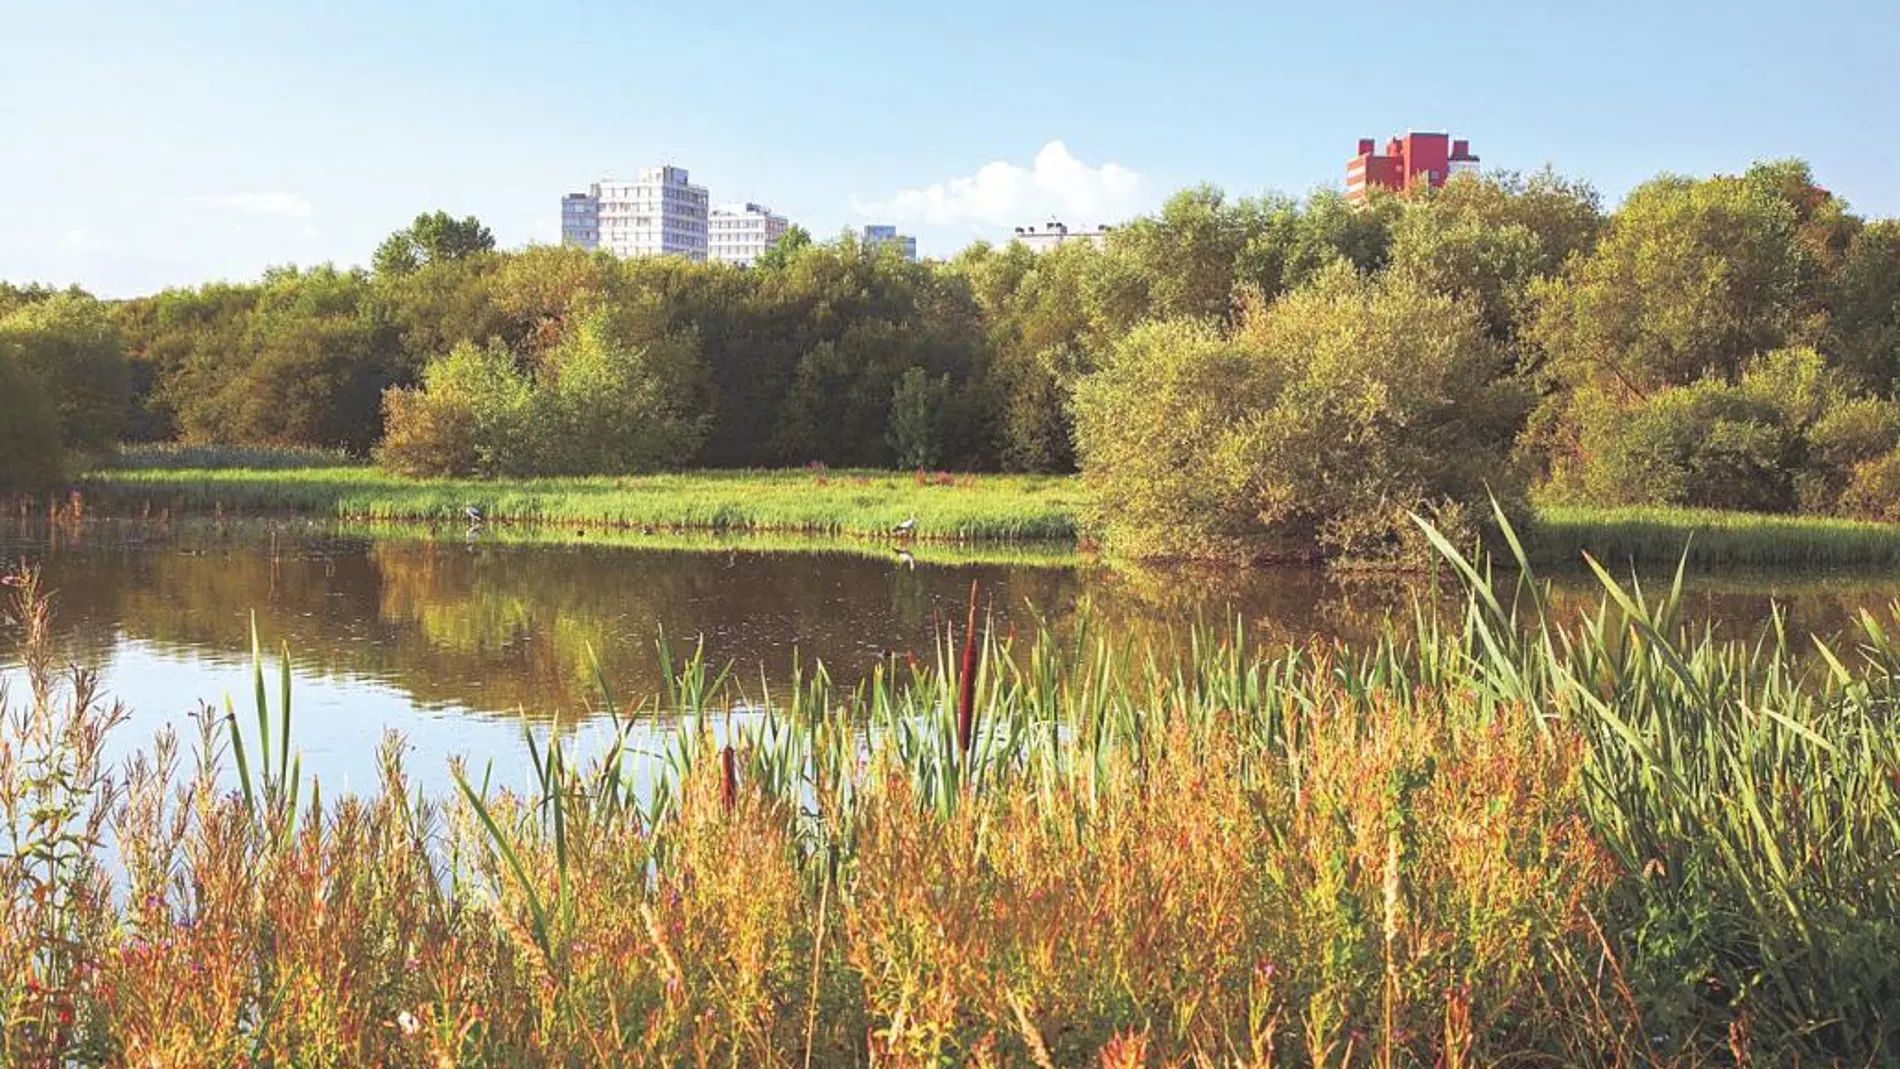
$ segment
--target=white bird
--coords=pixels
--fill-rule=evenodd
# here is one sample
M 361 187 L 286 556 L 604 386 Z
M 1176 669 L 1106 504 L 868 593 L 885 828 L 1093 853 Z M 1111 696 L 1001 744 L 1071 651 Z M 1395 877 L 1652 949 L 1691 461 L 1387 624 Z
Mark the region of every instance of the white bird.
M 480 509 L 476 506 L 471 504 L 465 507 L 464 513 L 472 525 L 480 525 L 483 521 L 483 515 Z
M 892 528 L 892 533 L 901 536 L 906 536 L 913 533 L 916 525 L 916 521 L 914 514 L 904 521 L 898 524 Z

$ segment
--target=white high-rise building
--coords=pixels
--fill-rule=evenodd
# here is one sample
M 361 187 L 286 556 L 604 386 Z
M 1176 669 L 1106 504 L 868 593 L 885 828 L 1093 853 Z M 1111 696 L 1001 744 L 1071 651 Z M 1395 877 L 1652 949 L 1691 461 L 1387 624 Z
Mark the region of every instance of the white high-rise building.
M 704 262 L 708 248 L 708 195 L 705 188 L 691 184 L 686 169 L 667 165 L 643 169 L 630 182 L 610 179 L 591 184 L 586 194 L 571 194 L 563 198 L 563 243 L 589 248 L 603 248 L 621 257 L 673 255 Z
M 1106 247 L 1108 234 L 1113 229 L 1105 224 L 1092 230 L 1072 230 L 1058 220 L 1051 220 L 1046 227 L 1039 229 L 1033 225 L 1015 228 L 1014 240 L 1023 243 L 1032 251 L 1040 254 L 1054 249 L 1066 243 L 1077 242 L 1087 243 L 1097 248 Z
M 710 259 L 743 267 L 749 266 L 765 253 L 789 228 L 788 220 L 760 204 L 747 202 L 720 206 L 711 211 L 708 223 L 708 254 Z

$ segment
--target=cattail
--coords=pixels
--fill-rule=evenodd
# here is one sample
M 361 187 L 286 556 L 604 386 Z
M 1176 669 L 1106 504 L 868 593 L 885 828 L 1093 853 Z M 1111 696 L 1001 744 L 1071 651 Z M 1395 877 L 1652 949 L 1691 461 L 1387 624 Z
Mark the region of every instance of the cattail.
M 978 581 L 973 579 L 970 591 L 967 620 L 960 672 L 958 679 L 957 738 L 959 749 L 967 758 L 974 744 L 975 680 L 977 665 L 976 623 L 977 613 Z
M 721 802 L 724 812 L 730 814 L 736 806 L 736 769 L 735 754 L 732 746 L 728 744 L 722 748 L 720 756 L 721 766 Z

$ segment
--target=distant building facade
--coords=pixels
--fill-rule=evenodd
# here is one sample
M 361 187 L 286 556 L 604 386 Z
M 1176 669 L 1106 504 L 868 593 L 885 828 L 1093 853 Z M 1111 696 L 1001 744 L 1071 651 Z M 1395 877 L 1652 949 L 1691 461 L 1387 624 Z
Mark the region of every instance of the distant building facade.
M 789 228 L 788 220 L 760 204 L 747 202 L 720 206 L 712 210 L 709 217 L 707 234 L 709 259 L 742 267 L 750 266 L 782 237 Z
M 895 246 L 905 260 L 915 262 L 917 258 L 915 236 L 899 234 L 894 226 L 886 225 L 867 225 L 862 228 L 860 238 L 861 244 L 870 249 L 877 250 L 887 246 Z
M 595 192 L 567 194 L 562 199 L 562 244 L 592 250 L 599 247 L 599 198 Z
M 1032 251 L 1039 254 L 1047 252 L 1071 242 L 1082 242 L 1098 248 L 1104 247 L 1112 227 L 1103 225 L 1091 230 L 1072 230 L 1060 221 L 1050 220 L 1045 227 L 1039 229 L 1035 226 L 1017 227 L 1014 232 L 1014 240 L 1022 243 Z
M 1374 188 L 1403 193 L 1422 188 L 1440 188 L 1454 174 L 1478 171 L 1479 158 L 1471 152 L 1468 140 L 1451 140 L 1448 134 L 1409 132 L 1404 137 L 1390 139 L 1383 154 L 1377 152 L 1372 138 L 1358 141 L 1357 152 L 1348 162 L 1346 169 L 1347 199 L 1355 205 L 1365 204 Z
M 591 184 L 587 192 L 563 197 L 563 243 L 591 249 L 603 248 L 625 258 L 670 255 L 703 262 L 708 256 L 708 194 L 704 187 L 693 185 L 685 168 L 665 165 L 643 169 L 630 181 L 604 180 Z

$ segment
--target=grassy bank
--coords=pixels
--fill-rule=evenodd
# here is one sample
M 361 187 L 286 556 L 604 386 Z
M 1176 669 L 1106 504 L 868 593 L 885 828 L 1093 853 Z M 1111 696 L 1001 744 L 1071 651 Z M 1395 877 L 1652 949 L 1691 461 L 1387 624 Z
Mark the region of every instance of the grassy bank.
M 1585 553 L 1614 566 L 1673 567 L 1686 549 L 1690 566 L 1697 569 L 1900 569 L 1900 526 L 1826 517 L 1773 515 L 1670 508 L 1631 508 L 1543 507 L 1528 535 L 1528 547 L 1537 564 L 1576 564 Z
M 597 527 L 789 532 L 883 537 L 897 524 L 915 517 L 917 538 L 929 540 L 1075 541 L 1081 496 L 1079 481 L 1066 477 L 994 475 L 960 476 L 870 471 L 713 471 L 618 478 L 602 477 L 501 481 L 408 479 L 364 467 L 329 467 L 292 470 L 222 469 L 113 469 L 92 473 L 83 483 L 86 493 L 108 509 L 303 513 L 349 519 L 464 524 L 463 509 L 475 505 L 494 523 L 539 523 Z
M 1900 647 L 1870 624 L 1861 656 L 1814 670 L 1797 661 L 1801 642 L 1726 645 L 1676 629 L 1672 605 L 1642 606 L 1606 582 L 1606 611 L 1573 626 L 1539 625 L 1535 590 L 1493 591 L 1475 580 L 1462 624 L 1400 623 L 1369 645 L 1263 656 L 1231 636 L 1198 635 L 1182 670 L 1083 638 L 1017 658 L 972 620 L 929 666 L 900 667 L 849 693 L 815 675 L 727 736 L 732 694 L 703 662 L 677 663 L 657 706 L 693 711 L 657 757 L 614 745 L 588 764 L 530 744 L 534 789 L 514 798 L 467 769 L 455 798 L 416 798 L 390 744 L 382 794 L 359 800 L 322 797 L 291 758 L 288 676 L 273 699 L 263 669 L 241 717 L 204 719 L 199 763 L 163 743 L 114 791 L 97 756 L 120 714 L 61 678 L 32 580 L 16 584 L 13 617 L 27 623 L 30 683 L 0 754 L 0 810 L 13 844 L 0 858 L 11 935 L 0 947 L 8 1064 L 584 1064 L 1244 1066 L 1874 1064 L 1900 1040 Z M 604 679 L 602 701 L 625 741 L 638 705 L 615 705 Z M 102 877 L 108 839 L 124 867 L 119 894 Z
M 366 521 L 464 525 L 463 508 L 475 504 L 496 524 L 535 524 L 571 528 L 666 532 L 770 532 L 876 538 L 914 515 L 918 537 L 928 542 L 1076 542 L 1082 534 L 1083 488 L 1077 477 L 1002 475 L 949 476 L 875 471 L 710 471 L 648 476 L 498 481 L 409 479 L 362 466 L 294 467 L 297 457 L 275 459 L 279 467 L 177 468 L 198 454 L 145 452 L 133 466 L 93 472 L 83 484 L 89 498 L 109 511 L 141 513 L 163 509 L 197 512 L 294 513 Z M 1698 569 L 1900 569 L 1900 526 L 1830 518 L 1659 508 L 1606 509 L 1543 507 L 1524 533 L 1530 556 L 1537 565 L 1579 566 L 1584 552 L 1616 567 L 1673 568 L 1687 547 L 1691 564 Z

